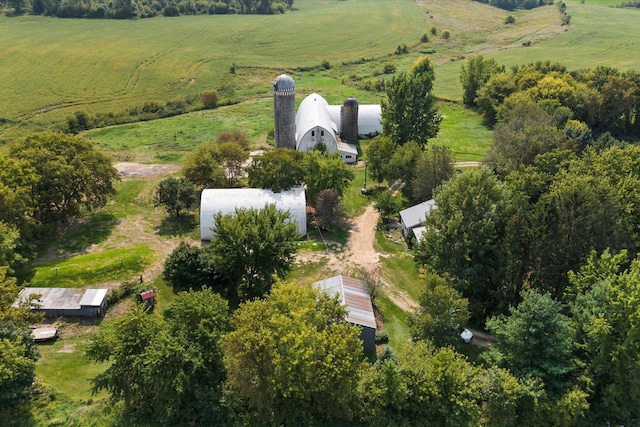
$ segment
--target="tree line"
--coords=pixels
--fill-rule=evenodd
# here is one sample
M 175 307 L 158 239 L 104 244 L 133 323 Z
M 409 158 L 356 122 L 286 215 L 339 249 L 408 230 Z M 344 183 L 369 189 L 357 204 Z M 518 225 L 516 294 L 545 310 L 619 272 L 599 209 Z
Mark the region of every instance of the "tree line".
M 25 302 L 18 307 L 12 306 L 28 275 L 27 263 L 35 256 L 39 243 L 47 240 L 57 226 L 70 220 L 85 212 L 104 206 L 108 198 L 115 193 L 114 182 L 119 178 L 108 157 L 96 150 L 91 143 L 79 137 L 52 133 L 34 134 L 9 144 L 8 149 L 0 154 L 0 411 L 21 400 L 24 391 L 30 388 L 35 378 L 35 364 L 39 357 L 39 353 L 32 338 L 29 326 L 41 320 L 43 315 L 31 313 L 30 302 Z
M 156 16 L 169 16 L 211 14 L 273 14 L 284 13 L 292 9 L 294 0 L 118 0 L 107 2 L 96 0 L 4 0 L 1 4 L 7 7 L 12 7 L 17 15 L 28 11 L 34 15 L 54 16 L 61 18 L 121 19 L 149 18 Z

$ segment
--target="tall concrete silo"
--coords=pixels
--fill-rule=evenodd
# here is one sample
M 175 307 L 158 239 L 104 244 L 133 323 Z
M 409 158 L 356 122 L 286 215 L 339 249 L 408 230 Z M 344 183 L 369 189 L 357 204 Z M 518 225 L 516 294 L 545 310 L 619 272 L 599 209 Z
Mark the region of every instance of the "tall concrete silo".
M 296 149 L 295 128 L 295 84 L 293 79 L 289 75 L 283 74 L 276 77 L 273 83 L 274 109 L 274 136 L 276 148 L 287 148 Z
M 359 105 L 357 99 L 353 97 L 348 97 L 343 103 L 341 110 L 341 138 L 343 141 L 358 140 L 358 111 Z

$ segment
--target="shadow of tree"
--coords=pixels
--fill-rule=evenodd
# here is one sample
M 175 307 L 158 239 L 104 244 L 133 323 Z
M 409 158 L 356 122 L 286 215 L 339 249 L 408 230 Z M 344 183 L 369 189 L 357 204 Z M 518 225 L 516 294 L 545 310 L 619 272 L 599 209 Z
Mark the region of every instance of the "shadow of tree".
M 176 218 L 171 216 L 164 218 L 156 230 L 159 235 L 166 236 L 182 236 L 193 232 L 198 224 L 198 222 L 195 214 L 189 213 L 185 213 Z

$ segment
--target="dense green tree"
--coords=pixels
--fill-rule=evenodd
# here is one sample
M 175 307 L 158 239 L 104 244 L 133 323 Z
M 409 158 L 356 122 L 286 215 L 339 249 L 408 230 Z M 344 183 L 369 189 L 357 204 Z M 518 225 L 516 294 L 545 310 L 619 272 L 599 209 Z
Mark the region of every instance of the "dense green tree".
M 229 371 L 228 385 L 239 398 L 240 409 L 249 425 L 312 425 L 320 421 L 346 419 L 353 407 L 360 363 L 362 356 L 362 344 L 358 337 L 359 331 L 357 327 L 346 322 L 346 312 L 339 300 L 317 289 L 292 283 L 278 282 L 264 299 L 251 301 L 241 305 L 232 317 L 233 330 L 224 338 L 225 354 Z
M 345 208 L 340 203 L 340 196 L 337 190 L 333 189 L 328 189 L 320 192 L 317 197 L 316 208 L 316 212 L 314 218 L 317 225 L 322 229 L 331 231 L 346 224 L 348 216 Z
M 522 302 L 517 306 L 510 309 L 511 315 L 507 317 L 503 315 L 490 318 L 487 322 L 487 328 L 497 337 L 497 343 L 492 346 L 485 357 L 495 365 L 509 369 L 516 377 L 524 378 L 530 375 L 541 379 L 547 392 L 554 398 L 559 398 L 568 386 L 571 374 L 576 367 L 572 356 L 573 346 L 573 331 L 571 322 L 561 311 L 561 304 L 553 299 L 549 293 L 541 294 L 529 290 L 522 293 Z
M 101 328 L 90 343 L 87 353 L 92 360 L 99 362 L 110 362 L 109 367 L 94 379 L 95 390 L 106 389 L 115 400 L 123 400 L 126 413 L 133 414 L 157 425 L 219 425 L 226 419 L 222 403 L 222 385 L 226 377 L 220 341 L 228 326 L 228 307 L 226 301 L 206 287 L 200 291 L 181 292 L 168 310 L 164 318 L 148 313 L 139 305 L 129 312 Z
M 395 146 L 393 142 L 389 137 L 383 136 L 378 136 L 371 141 L 367 149 L 366 156 L 368 162 L 367 167 L 370 175 L 376 182 L 381 183 L 385 180 L 388 174 L 388 166 L 395 150 Z
M 409 73 L 399 73 L 386 82 L 385 87 L 387 99 L 382 101 L 382 123 L 383 133 L 391 139 L 396 145 L 402 145 L 410 141 L 415 141 L 421 146 L 426 145 L 427 141 L 437 135 L 442 117 L 438 112 L 435 97 L 432 93 L 434 74 L 433 68 L 427 58 L 419 58 L 416 64 Z
M 335 189 L 341 197 L 354 177 L 354 173 L 349 166 L 345 164 L 339 153 L 325 154 L 315 150 L 311 150 L 304 155 L 303 163 L 304 175 L 304 182 L 306 186 L 306 195 L 307 203 L 313 206 L 316 205 L 318 194 L 324 190 Z
M 224 142 L 217 145 L 218 159 L 225 172 L 228 187 L 232 187 L 238 185 L 238 179 L 244 174 L 243 165 L 248 158 L 248 152 L 241 147 L 242 146 L 235 142 Z
M 429 145 L 426 149 L 424 153 L 417 162 L 412 183 L 412 198 L 414 202 L 419 203 L 426 201 L 433 198 L 433 192 L 439 185 L 453 177 L 455 170 L 453 153 L 450 148 L 440 145 Z
M 468 301 L 445 280 L 433 273 L 426 273 L 426 286 L 419 298 L 420 307 L 408 319 L 413 340 L 430 340 L 437 348 L 457 344 L 460 340 L 460 333 L 463 327 L 469 321 Z
M 218 188 L 223 187 L 227 184 L 225 171 L 222 166 L 216 144 L 204 144 L 199 146 L 185 159 L 182 172 L 188 180 L 198 187 L 203 188 Z
M 431 212 L 426 221 L 427 228 L 420 244 L 415 246 L 415 255 L 417 261 L 433 267 L 438 274 L 453 280 L 453 284 L 469 301 L 472 317 L 481 322 L 489 312 L 499 313 L 506 309 L 513 296 L 503 294 L 502 282 L 504 275 L 505 252 L 502 244 L 506 220 L 509 214 L 510 193 L 489 168 L 484 167 L 464 172 L 456 176 L 437 189 L 434 196 L 438 209 Z
M 393 218 L 397 218 L 399 215 L 399 211 L 402 209 L 401 205 L 401 201 L 396 197 L 392 191 L 387 190 L 381 192 L 376 196 L 374 204 L 374 208 L 379 212 L 383 220 L 389 220 Z
M 215 236 L 208 249 L 211 253 L 215 268 L 228 283 L 236 286 L 241 296 L 246 298 L 259 297 L 268 292 L 274 282 L 274 276 L 283 277 L 291 268 L 294 255 L 297 249 L 297 224 L 291 220 L 289 213 L 280 211 L 272 204 L 260 210 L 236 210 L 235 214 L 226 215 L 216 214 L 213 230 Z
M 22 257 L 16 251 L 19 239 L 19 234 L 18 230 L 0 221 L 0 267 L 9 267 L 9 273 L 20 263 L 24 261 Z
M 493 168 L 499 175 L 504 176 L 511 172 L 516 170 L 522 165 L 528 165 L 532 163 L 537 155 L 547 152 L 559 147 L 564 139 L 562 134 L 557 128 L 554 119 L 534 103 L 519 103 L 509 110 L 508 115 L 501 120 L 495 127 L 492 144 L 485 163 Z
M 504 66 L 500 66 L 494 59 L 485 59 L 481 54 L 468 59 L 467 63 L 462 65 L 460 78 L 463 88 L 463 100 L 464 104 L 473 106 L 476 105 L 475 100 L 478 92 L 491 77 L 493 75 L 499 73 L 504 72 Z
M 249 186 L 259 188 L 267 188 L 277 192 L 290 189 L 301 185 L 304 179 L 304 170 L 302 164 L 304 154 L 296 150 L 284 148 L 278 148 L 262 155 L 254 157 L 251 165 L 248 169 L 248 178 Z
M 616 254 L 605 250 L 599 257 L 594 250 L 590 255 L 585 265 L 578 271 L 569 273 L 569 285 L 566 296 L 577 332 L 576 336 L 577 354 L 582 363 L 583 375 L 588 378 L 591 395 L 589 399 L 590 409 L 587 420 L 590 424 L 635 425 L 640 419 L 640 411 L 636 402 L 640 401 L 640 378 L 636 373 L 640 364 L 640 355 L 637 350 L 640 345 L 640 325 L 637 321 L 640 317 L 640 258 L 635 259 L 629 267 L 626 250 Z
M 31 335 L 31 331 L 27 326 L 19 327 L 12 322 L 0 322 L 0 408 L 17 401 L 25 390 L 32 384 L 35 379 L 35 365 L 40 355 Z
M 35 224 L 35 213 L 36 201 L 32 194 L 32 188 L 36 186 L 40 178 L 28 161 L 15 159 L 8 156 L 0 152 L 0 220 L 19 229 L 21 236 L 29 238 Z
M 35 204 L 34 218 L 43 222 L 48 222 L 64 220 L 76 215 L 83 209 L 94 209 L 104 206 L 111 195 L 115 193 L 114 183 L 119 177 L 109 158 L 100 152 L 89 142 L 81 137 L 52 133 L 42 133 L 32 135 L 12 143 L 9 150 L 9 156 L 28 163 L 37 176 L 37 182 L 31 186 L 31 196 Z
M 567 271 L 577 270 L 592 248 L 599 251 L 609 248 L 615 251 L 629 246 L 632 235 L 627 215 L 622 204 L 607 181 L 597 176 L 589 176 L 570 174 L 564 174 L 557 177 L 551 185 L 548 193 L 542 195 L 534 208 L 532 219 L 532 231 L 533 235 L 531 250 L 533 254 L 530 281 L 539 289 L 551 292 L 555 298 L 560 298 L 567 283 Z
M 203 286 L 212 285 L 214 272 L 211 263 L 210 257 L 203 248 L 195 245 L 191 245 L 185 242 L 181 242 L 166 259 L 164 263 L 163 278 L 177 290 L 199 289 Z
M 154 195 L 154 203 L 157 207 L 161 205 L 165 207 L 169 213 L 174 215 L 177 220 L 180 214 L 183 210 L 190 210 L 196 203 L 198 199 L 198 195 L 193 183 L 184 178 L 177 178 L 169 177 L 160 182 Z
M 411 187 L 416 171 L 416 166 L 423 154 L 422 150 L 418 144 L 414 141 L 410 141 L 405 144 L 397 147 L 387 165 L 386 170 L 386 178 L 389 183 L 398 180 L 404 183 L 403 192 L 411 195 Z
M 16 307 L 12 306 L 18 297 L 20 289 L 15 278 L 8 275 L 8 266 L 0 266 L 0 322 L 4 323 L 9 322 L 21 328 L 40 321 L 44 318 L 42 313 L 35 313 L 30 309 L 34 304 L 37 296 L 33 295 L 33 299 L 29 301 L 23 301 Z
M 486 84 L 477 91 L 477 96 L 475 100 L 476 104 L 485 124 L 492 125 L 496 123 L 498 109 L 504 100 L 506 98 L 517 90 L 513 76 L 509 73 L 504 72 L 493 75 L 486 83 Z

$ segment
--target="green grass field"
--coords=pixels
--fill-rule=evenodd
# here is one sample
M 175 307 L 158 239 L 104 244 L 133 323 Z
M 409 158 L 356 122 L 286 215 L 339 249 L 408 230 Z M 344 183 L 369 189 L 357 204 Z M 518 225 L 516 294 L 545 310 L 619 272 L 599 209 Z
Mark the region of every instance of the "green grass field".
M 28 16 L 0 18 L 0 76 L 0 119 L 16 125 L 46 125 L 76 110 L 109 112 L 155 100 L 165 101 L 209 89 L 247 91 L 253 97 L 269 93 L 271 80 L 280 72 L 294 68 L 316 66 L 323 61 L 340 62 L 392 53 L 398 44 L 417 40 L 428 27 L 428 17 L 409 0 L 298 0 L 296 11 L 285 15 L 259 16 L 224 15 L 130 20 L 78 20 Z M 228 70 L 233 63 L 239 66 L 237 75 L 231 75 Z M 360 16 L 363 10 L 368 12 L 365 20 Z
M 599 65 L 611 66 L 623 71 L 632 69 L 640 70 L 640 37 L 638 26 L 640 19 L 640 10 L 612 8 L 599 5 L 588 1 L 584 4 L 572 2 L 567 5 L 567 13 L 572 16 L 570 26 L 556 36 L 537 42 L 534 37 L 529 38 L 533 41 L 532 46 L 524 47 L 519 43 L 511 48 L 507 48 L 496 52 L 479 52 L 508 67 L 515 65 L 547 60 L 561 63 L 569 69 L 593 68 Z M 462 89 L 459 79 L 460 69 L 466 58 L 437 66 L 434 90 L 437 96 L 458 100 L 462 99 Z M 604 0 L 600 3 L 610 4 Z
M 34 276 L 29 283 L 33 287 L 63 287 L 80 288 L 104 282 L 128 280 L 144 272 L 145 268 L 149 265 L 154 256 L 153 252 L 149 246 L 139 245 L 133 248 L 114 249 L 92 254 L 80 255 L 64 261 L 36 267 Z

